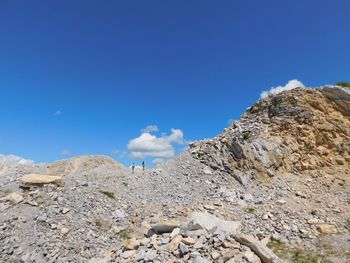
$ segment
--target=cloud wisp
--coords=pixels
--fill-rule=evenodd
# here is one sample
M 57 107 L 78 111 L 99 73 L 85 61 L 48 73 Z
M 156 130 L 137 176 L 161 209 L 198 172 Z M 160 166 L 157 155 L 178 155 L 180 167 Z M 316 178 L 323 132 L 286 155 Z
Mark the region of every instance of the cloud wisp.
M 181 145 L 185 144 L 184 135 L 181 129 L 171 129 L 171 133 L 168 135 L 164 134 L 158 137 L 150 132 L 158 131 L 157 126 L 151 125 L 141 130 L 143 132 L 140 136 L 129 141 L 127 147 L 129 155 L 132 159 L 138 159 L 136 160 L 144 159 L 148 157 L 155 158 L 154 162 L 158 163 L 164 160 L 175 156 L 175 149 L 174 145 Z
M 296 79 L 292 79 L 294 80 L 289 80 L 287 84 L 285 86 L 281 86 L 273 87 L 269 90 L 267 91 L 263 91 L 261 94 L 260 98 L 263 99 L 271 95 L 275 95 L 286 90 L 291 90 L 300 87 L 305 87 L 303 83 Z
M 61 115 L 63 113 L 59 110 L 58 110 L 56 111 L 55 111 L 53 115 L 57 117 Z
M 144 128 L 141 130 L 143 134 L 144 133 L 150 133 L 159 131 L 158 127 L 156 126 L 158 125 L 148 125 L 148 126 Z

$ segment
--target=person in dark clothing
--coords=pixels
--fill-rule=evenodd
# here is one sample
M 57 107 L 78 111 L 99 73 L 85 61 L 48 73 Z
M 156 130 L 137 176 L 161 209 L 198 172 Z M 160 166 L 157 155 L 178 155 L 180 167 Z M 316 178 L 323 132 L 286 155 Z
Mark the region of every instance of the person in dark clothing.
M 132 174 L 134 174 L 135 168 L 135 163 L 133 163 L 132 166 Z
M 143 160 L 142 165 L 143 171 L 145 171 L 145 164 Z

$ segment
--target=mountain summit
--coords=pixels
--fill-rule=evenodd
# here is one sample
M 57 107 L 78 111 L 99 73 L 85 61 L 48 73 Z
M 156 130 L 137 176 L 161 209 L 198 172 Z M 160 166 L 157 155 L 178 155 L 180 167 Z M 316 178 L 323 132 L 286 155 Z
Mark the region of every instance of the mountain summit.
M 223 171 L 231 174 L 241 182 L 246 183 L 248 179 L 266 175 L 272 177 L 280 173 L 293 172 L 298 174 L 306 172 L 321 172 L 325 174 L 336 172 L 340 174 L 349 175 L 350 151 L 350 89 L 334 86 L 327 86 L 318 88 L 298 88 L 282 92 L 258 101 L 245 112 L 239 121 L 236 121 L 220 135 L 212 139 L 191 143 L 190 152 L 193 156 L 214 169 Z

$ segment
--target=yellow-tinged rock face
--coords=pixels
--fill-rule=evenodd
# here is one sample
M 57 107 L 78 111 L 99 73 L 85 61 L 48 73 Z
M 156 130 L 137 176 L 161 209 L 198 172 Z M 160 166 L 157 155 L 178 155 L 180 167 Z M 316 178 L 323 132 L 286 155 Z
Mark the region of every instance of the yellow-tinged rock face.
M 48 175 L 38 174 L 26 174 L 28 175 L 24 175 L 21 179 L 21 182 L 25 184 L 29 184 L 38 185 L 54 183 L 55 184 L 62 184 L 63 182 L 63 178 L 59 176 Z

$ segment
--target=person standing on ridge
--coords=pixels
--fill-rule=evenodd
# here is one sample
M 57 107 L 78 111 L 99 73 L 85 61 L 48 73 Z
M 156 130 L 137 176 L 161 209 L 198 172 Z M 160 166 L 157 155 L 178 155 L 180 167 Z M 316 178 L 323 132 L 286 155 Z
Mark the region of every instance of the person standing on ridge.
M 143 171 L 145 171 L 145 164 L 143 160 L 142 165 Z
M 133 163 L 132 166 L 132 174 L 134 174 L 135 168 L 135 163 Z

